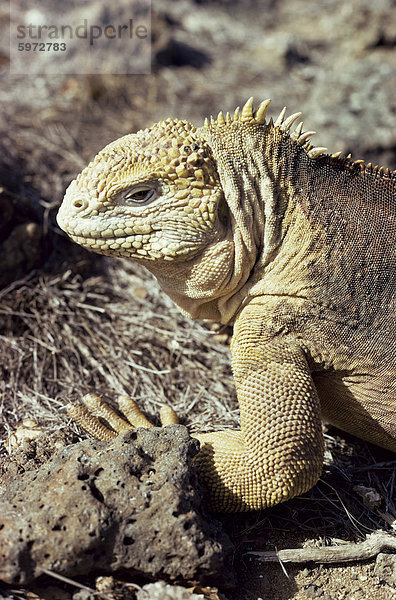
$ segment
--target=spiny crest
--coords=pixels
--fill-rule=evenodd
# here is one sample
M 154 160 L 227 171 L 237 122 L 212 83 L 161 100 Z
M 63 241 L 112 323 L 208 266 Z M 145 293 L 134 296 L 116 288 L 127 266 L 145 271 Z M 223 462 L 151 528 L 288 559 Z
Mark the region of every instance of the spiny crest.
M 312 145 L 310 139 L 317 132 L 313 131 L 303 132 L 303 121 L 299 122 L 290 134 L 292 126 L 303 113 L 297 112 L 286 118 L 286 107 L 284 107 L 274 123 L 271 118 L 267 123 L 266 118 L 267 111 L 272 99 L 267 99 L 261 102 L 255 112 L 253 109 L 254 98 L 250 97 L 241 109 L 237 106 L 232 117 L 228 111 L 224 117 L 224 113 L 220 111 L 216 119 L 210 116 L 210 121 L 206 118 L 204 124 L 207 128 L 215 127 L 219 128 L 228 127 L 235 123 L 241 123 L 273 126 L 288 134 L 295 143 L 305 149 L 308 155 L 312 159 L 316 159 L 324 155 L 327 151 L 327 147 L 315 146 Z M 388 177 L 396 177 L 396 171 L 392 172 L 388 169 L 379 168 L 378 166 L 372 167 L 371 163 L 366 165 L 363 160 L 351 161 L 351 154 L 344 158 L 341 157 L 342 152 L 336 152 L 330 155 L 331 159 L 338 160 L 348 167 L 353 168 L 358 167 L 363 171 L 376 173 Z
M 221 110 L 215 120 L 211 115 L 210 121 L 206 118 L 204 124 L 206 128 L 216 127 L 221 128 L 228 127 L 233 123 L 241 123 L 263 125 L 268 124 L 278 128 L 285 133 L 289 133 L 296 120 L 301 116 L 301 112 L 295 113 L 286 118 L 286 107 L 284 107 L 274 123 L 272 121 L 266 122 L 266 116 L 268 108 L 272 99 L 266 99 L 261 102 L 256 110 L 253 110 L 253 104 L 254 100 L 251 96 L 240 110 L 240 106 L 236 108 L 232 117 L 228 111 L 225 116 Z M 311 158 L 316 158 L 322 155 L 328 149 L 323 147 L 313 147 L 310 142 L 309 138 L 316 133 L 315 131 L 302 132 L 303 123 L 300 122 L 290 136 L 297 144 L 304 147 Z

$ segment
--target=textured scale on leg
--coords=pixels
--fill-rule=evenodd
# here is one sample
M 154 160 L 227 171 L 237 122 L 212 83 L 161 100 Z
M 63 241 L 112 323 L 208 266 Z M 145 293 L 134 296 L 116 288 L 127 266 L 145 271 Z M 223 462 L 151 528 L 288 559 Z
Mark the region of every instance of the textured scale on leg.
M 301 349 L 283 342 L 270 340 L 263 336 L 262 316 L 259 311 L 247 307 L 236 322 L 231 350 L 234 376 L 241 415 L 241 432 L 225 432 L 196 435 L 203 445 L 196 460 L 200 467 L 202 478 L 207 482 L 209 505 L 212 509 L 221 511 L 257 509 L 271 506 L 306 491 L 315 484 L 321 473 L 324 445 L 321 426 L 319 401 L 305 357 Z

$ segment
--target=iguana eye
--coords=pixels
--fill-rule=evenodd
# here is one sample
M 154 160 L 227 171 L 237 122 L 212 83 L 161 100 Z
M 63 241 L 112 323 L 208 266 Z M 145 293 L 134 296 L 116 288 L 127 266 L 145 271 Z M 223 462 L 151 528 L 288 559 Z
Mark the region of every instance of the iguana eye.
M 135 187 L 127 190 L 123 192 L 119 195 L 119 199 L 125 201 L 129 204 L 142 205 L 147 204 L 152 201 L 156 197 L 156 192 L 154 188 L 148 187 Z

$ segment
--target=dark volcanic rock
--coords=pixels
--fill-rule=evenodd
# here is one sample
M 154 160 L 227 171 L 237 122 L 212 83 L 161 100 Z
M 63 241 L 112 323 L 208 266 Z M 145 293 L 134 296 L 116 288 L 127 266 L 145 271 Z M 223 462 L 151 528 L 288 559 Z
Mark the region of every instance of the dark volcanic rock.
M 46 569 L 71 576 L 86 573 L 100 569 L 111 572 L 121 569 L 130 569 L 146 577 L 157 577 L 170 580 L 191 581 L 205 580 L 222 568 L 224 550 L 230 550 L 231 546 L 219 523 L 199 513 L 200 498 L 195 488 L 195 477 L 191 472 L 190 462 L 197 450 L 197 442 L 191 439 L 183 426 L 131 431 L 110 442 L 85 441 L 66 447 L 39 468 L 19 475 L 10 483 L 0 499 L 0 579 L 8 583 L 27 582 L 37 577 Z
M 42 248 L 42 241 L 43 235 L 40 225 L 30 220 L 29 215 L 24 212 L 24 206 L 19 207 L 11 196 L 2 189 L 0 184 L 0 213 L 2 216 L 0 227 L 0 287 L 5 286 L 17 279 L 22 277 L 31 270 L 41 264 L 43 251 Z

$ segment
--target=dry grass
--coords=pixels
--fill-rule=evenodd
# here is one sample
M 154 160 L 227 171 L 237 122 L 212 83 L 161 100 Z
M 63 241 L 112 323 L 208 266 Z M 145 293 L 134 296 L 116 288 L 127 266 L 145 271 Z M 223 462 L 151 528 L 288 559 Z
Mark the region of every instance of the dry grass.
M 95 391 L 110 400 L 120 393 L 128 393 L 140 402 L 149 415 L 155 416 L 161 403 L 170 403 L 191 425 L 192 430 L 202 429 L 202 422 L 208 428 L 236 426 L 237 416 L 227 348 L 214 342 L 208 329 L 185 318 L 161 292 L 152 278 L 137 266 L 131 267 L 119 261 L 112 261 L 105 272 L 85 278 L 69 269 L 58 275 L 40 274 L 36 277 L 14 284 L 0 293 L 0 347 L 1 351 L 0 380 L 3 436 L 6 428 L 14 426 L 23 417 L 34 417 L 47 427 L 56 428 L 64 426 L 68 420 L 63 410 L 66 403 L 90 391 Z M 216 419 L 211 418 L 215 406 Z

